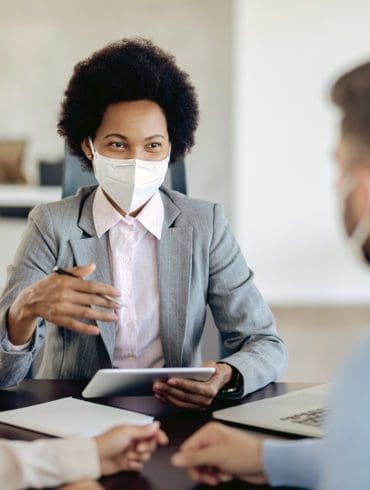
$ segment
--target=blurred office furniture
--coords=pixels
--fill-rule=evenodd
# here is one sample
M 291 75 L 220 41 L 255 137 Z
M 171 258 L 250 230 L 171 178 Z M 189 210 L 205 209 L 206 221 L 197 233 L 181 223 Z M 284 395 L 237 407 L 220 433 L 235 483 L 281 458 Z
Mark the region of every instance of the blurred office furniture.
M 65 150 L 65 157 L 63 166 L 62 177 L 62 198 L 70 196 L 76 194 L 79 188 L 86 185 L 93 185 L 98 184 L 93 173 L 82 169 L 81 162 L 76 155 L 72 155 L 68 147 L 66 145 Z
M 61 186 L 62 184 L 63 163 L 65 162 L 61 159 L 53 162 L 49 161 L 41 160 L 38 165 L 39 171 L 39 182 L 41 186 Z
M 184 159 L 175 161 L 175 163 L 170 165 L 171 181 L 171 188 L 186 195 L 187 193 L 186 172 L 185 167 L 185 163 Z
M 26 145 L 26 140 L 0 140 L 0 183 L 26 183 L 26 179 L 22 170 L 23 158 Z
M 48 186 L 38 186 L 14 184 L 0 184 L 0 217 L 25 218 L 27 217 L 31 209 L 37 205 L 60 199 L 60 187 Z
M 23 173 L 22 167 L 24 154 L 26 146 L 26 140 L 0 140 L 0 217 L 7 217 L 26 218 L 30 210 L 38 204 L 56 200 L 60 198 L 60 190 L 49 187 L 41 187 L 34 185 L 26 185 L 26 179 Z

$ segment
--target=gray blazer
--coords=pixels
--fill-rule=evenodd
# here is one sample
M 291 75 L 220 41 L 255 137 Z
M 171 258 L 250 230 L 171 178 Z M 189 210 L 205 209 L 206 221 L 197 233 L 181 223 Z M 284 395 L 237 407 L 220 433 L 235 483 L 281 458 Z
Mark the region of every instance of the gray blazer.
M 161 186 L 161 193 L 165 214 L 162 236 L 158 246 L 158 263 L 160 290 L 160 331 L 166 366 L 195 366 L 201 363 L 201 340 L 205 322 L 207 302 L 211 309 L 226 350 L 230 355 L 224 359 L 239 370 L 243 377 L 243 395 L 260 388 L 279 377 L 287 365 L 287 348 L 277 334 L 272 313 L 254 284 L 253 274 L 247 265 L 233 236 L 219 205 L 190 198 Z M 86 336 L 39 319 L 30 350 L 26 352 L 6 352 L 7 328 L 7 311 L 21 290 L 48 275 L 56 264 L 64 268 L 94 262 L 98 265 L 92 279 L 112 284 L 107 232 L 99 239 L 94 228 L 92 207 L 96 186 L 83 187 L 78 194 L 60 201 L 38 206 L 30 213 L 28 225 L 17 251 L 12 265 L 8 267 L 7 283 L 0 301 L 0 387 L 13 386 L 23 380 L 40 348 L 45 344 L 43 358 L 37 377 L 53 379 L 90 379 L 98 369 L 112 367 L 115 338 L 115 322 L 98 322 L 101 336 Z

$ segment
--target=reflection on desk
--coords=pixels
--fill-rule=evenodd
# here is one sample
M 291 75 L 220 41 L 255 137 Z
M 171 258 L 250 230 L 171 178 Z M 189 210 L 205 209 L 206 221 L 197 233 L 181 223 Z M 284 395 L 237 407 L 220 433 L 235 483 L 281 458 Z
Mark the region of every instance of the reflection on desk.
M 194 486 L 185 472 L 171 466 L 170 461 L 171 456 L 184 441 L 188 437 L 200 427 L 211 420 L 211 414 L 214 410 L 278 395 L 303 388 L 308 385 L 300 384 L 274 383 L 240 400 L 234 401 L 216 400 L 210 409 L 202 412 L 192 411 L 185 411 L 164 405 L 153 397 L 117 397 L 93 400 L 94 401 L 148 414 L 156 417 L 170 438 L 169 446 L 159 448 L 141 474 L 131 473 L 123 473 L 110 477 L 102 478 L 101 483 L 105 489 L 118 490 L 134 488 L 136 490 L 172 490 L 209 489 L 207 486 Z M 0 410 L 4 410 L 23 407 L 68 396 L 79 396 L 87 383 L 76 381 L 54 380 L 25 380 L 17 387 L 4 390 L 0 390 Z M 0 424 L 0 438 L 32 440 L 46 436 L 18 428 Z M 237 481 L 220 485 L 216 488 L 225 490 L 248 489 L 266 489 L 270 486 L 256 486 Z

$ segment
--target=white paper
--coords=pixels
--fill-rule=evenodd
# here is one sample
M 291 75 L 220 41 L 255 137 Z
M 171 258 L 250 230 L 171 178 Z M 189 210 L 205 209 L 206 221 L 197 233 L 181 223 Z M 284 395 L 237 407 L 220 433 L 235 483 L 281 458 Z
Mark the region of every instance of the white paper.
M 153 417 L 130 411 L 114 407 L 98 404 L 68 397 L 49 402 L 18 409 L 4 411 L 0 412 L 0 422 L 43 433 L 60 437 L 87 436 L 95 436 L 114 426 L 122 424 L 133 425 L 145 425 L 153 422 Z

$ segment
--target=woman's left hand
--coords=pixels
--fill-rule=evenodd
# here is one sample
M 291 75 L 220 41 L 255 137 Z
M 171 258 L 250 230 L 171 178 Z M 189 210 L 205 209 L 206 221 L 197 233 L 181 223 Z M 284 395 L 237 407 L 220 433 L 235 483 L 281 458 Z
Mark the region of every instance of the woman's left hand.
M 180 408 L 201 410 L 207 408 L 221 389 L 229 382 L 232 376 L 232 367 L 226 364 L 218 364 L 213 361 L 208 361 L 201 366 L 206 367 L 214 367 L 216 371 L 207 382 L 197 381 L 189 379 L 177 378 L 170 378 L 166 381 L 156 381 L 153 386 L 153 390 L 156 398 L 163 402 Z

